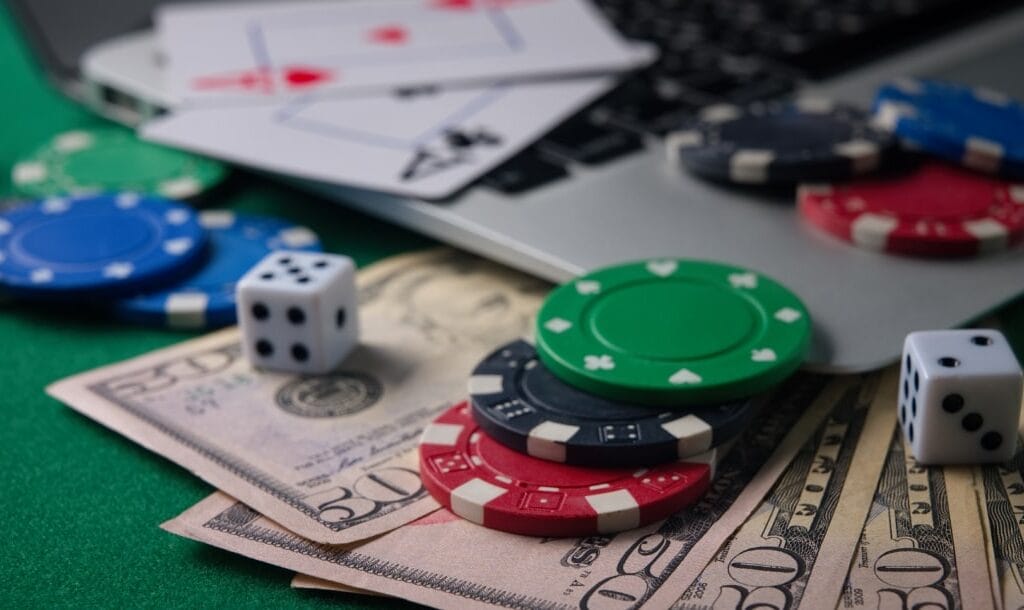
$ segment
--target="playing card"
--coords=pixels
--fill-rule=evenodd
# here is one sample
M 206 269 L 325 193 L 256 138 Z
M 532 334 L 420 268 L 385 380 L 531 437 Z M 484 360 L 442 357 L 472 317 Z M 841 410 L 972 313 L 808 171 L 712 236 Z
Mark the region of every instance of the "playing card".
M 323 92 L 378 92 L 426 84 L 488 84 L 528 77 L 602 73 L 627 69 L 635 63 L 631 49 L 586 0 L 354 0 L 343 2 L 233 3 L 226 4 L 165 6 L 157 11 L 156 22 L 166 63 L 165 84 L 178 103 L 235 102 L 242 100 L 274 100 Z
M 428 199 L 445 198 L 505 160 L 615 85 L 611 77 L 587 77 L 578 79 L 494 85 L 489 87 L 425 91 L 385 96 L 306 96 L 281 105 L 246 105 L 230 108 L 202 108 L 183 110 L 151 122 L 141 130 L 145 138 L 255 168 L 298 177 Z

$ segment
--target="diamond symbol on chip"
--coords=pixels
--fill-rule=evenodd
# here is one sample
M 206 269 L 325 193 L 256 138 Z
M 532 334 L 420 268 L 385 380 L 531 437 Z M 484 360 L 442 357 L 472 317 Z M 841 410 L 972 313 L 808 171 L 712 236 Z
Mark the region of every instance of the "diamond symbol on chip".
M 183 209 L 173 209 L 168 211 L 165 215 L 166 220 L 171 224 L 177 225 L 184 224 L 190 217 L 190 213 Z
M 770 348 L 763 348 L 761 349 L 754 349 L 751 353 L 751 359 L 755 362 L 774 362 L 777 358 L 776 352 Z
M 544 327 L 550 331 L 559 334 L 567 330 L 572 327 L 572 323 L 567 320 L 560 318 L 553 318 L 544 323 Z
M 590 295 L 600 292 L 601 286 L 599 282 L 592 280 L 581 280 L 576 282 L 576 288 L 578 293 L 582 295 Z
M 30 275 L 30 280 L 34 283 L 39 284 L 52 282 L 54 275 L 52 270 L 48 268 L 34 269 Z
M 121 279 L 128 277 L 132 274 L 134 267 L 130 262 L 114 262 L 104 267 L 103 274 L 106 277 Z
M 669 378 L 669 382 L 675 385 L 685 385 L 696 384 L 702 382 L 702 377 L 688 369 L 684 368 L 679 370 L 671 376 Z
M 801 318 L 802 314 L 798 311 L 789 307 L 785 307 L 775 312 L 774 317 L 778 320 L 787 323 L 791 323 Z
M 141 197 L 137 193 L 127 192 L 122 192 L 116 196 L 116 206 L 121 209 L 130 209 L 136 207 Z
M 44 200 L 41 206 L 42 212 L 46 214 L 58 214 L 66 212 L 70 208 L 70 204 L 67 200 L 60 198 L 49 198 Z
M 165 241 L 163 247 L 168 254 L 175 255 L 180 255 L 186 252 L 192 247 L 193 242 L 192 238 L 182 237 Z
M 584 358 L 584 365 L 587 370 L 611 370 L 615 368 L 615 364 L 611 355 L 586 355 Z
M 749 272 L 745 272 L 743 273 L 733 273 L 728 276 L 728 280 L 734 288 L 742 288 L 753 289 L 757 288 L 758 279 L 756 274 Z
M 646 266 L 651 273 L 660 277 L 666 277 L 675 272 L 678 267 L 677 261 L 671 260 L 665 260 L 661 261 L 649 261 Z

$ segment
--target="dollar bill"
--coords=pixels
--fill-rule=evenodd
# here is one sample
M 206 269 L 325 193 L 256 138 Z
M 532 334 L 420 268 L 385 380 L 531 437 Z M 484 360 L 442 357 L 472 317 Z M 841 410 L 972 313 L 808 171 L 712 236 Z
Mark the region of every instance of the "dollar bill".
M 983 466 L 975 468 L 975 476 L 983 501 L 987 534 L 991 544 L 997 599 L 1006 610 L 1024 609 L 1024 444 L 1018 439 L 1016 451 L 1012 459 L 1004 464 Z
M 685 591 L 672 607 L 687 610 L 710 608 L 835 608 L 886 455 L 895 422 L 898 371 L 890 368 L 863 388 L 859 397 L 839 403 L 816 433 L 805 437 L 806 441 L 759 507 L 694 578 L 684 571 L 673 576 L 669 582 L 676 591 Z M 653 605 L 660 605 L 656 595 Z
M 295 573 L 290 583 L 291 588 L 300 589 L 327 591 L 357 595 L 365 595 L 377 597 L 383 596 L 382 594 L 372 591 L 351 587 L 323 579 L 299 573 Z
M 465 395 L 466 380 L 476 362 L 495 346 L 528 333 L 541 299 L 549 287 L 542 282 L 477 258 L 445 249 L 400 256 L 370 267 L 359 274 L 361 344 L 336 372 L 320 376 L 298 376 L 255 370 L 241 354 L 238 331 L 230 329 L 55 383 L 47 391 L 75 409 L 169 459 L 305 537 L 324 543 L 346 543 L 380 534 L 437 509 L 417 476 L 415 448 L 425 423 Z
M 860 377 L 836 379 L 822 390 L 822 378 L 804 377 L 793 380 L 769 402 L 718 467 L 715 483 L 701 501 L 661 523 L 620 534 L 576 539 L 551 539 L 517 536 L 480 527 L 440 510 L 373 540 L 354 545 L 328 546 L 307 541 L 225 494 L 216 493 L 162 526 L 168 531 L 249 557 L 323 579 L 440 607 L 579 608 L 635 608 L 651 600 L 664 588 L 672 601 L 681 593 L 669 581 L 674 571 L 703 567 L 707 551 L 713 554 L 759 503 L 807 439 L 834 409 L 869 398 L 876 383 Z
M 864 526 L 844 588 L 839 608 L 945 609 L 962 608 L 993 608 L 995 603 L 991 593 L 987 560 L 987 546 L 970 469 L 965 467 L 930 467 L 919 465 L 905 445 L 902 434 L 898 431 L 892 435 L 886 459 L 868 518 Z

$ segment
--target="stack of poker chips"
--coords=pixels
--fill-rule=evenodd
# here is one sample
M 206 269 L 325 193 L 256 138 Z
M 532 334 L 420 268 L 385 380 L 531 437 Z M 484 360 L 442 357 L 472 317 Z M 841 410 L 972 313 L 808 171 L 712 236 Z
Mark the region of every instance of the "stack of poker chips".
M 211 193 L 226 178 L 227 168 L 214 161 L 143 142 L 126 130 L 107 127 L 61 132 L 12 167 L 12 184 L 23 200 L 0 212 L 0 294 L 17 300 L 58 302 L 78 306 L 87 305 L 127 322 L 187 329 L 215 328 L 236 322 L 234 283 L 268 252 L 279 249 L 320 251 L 320 241 L 310 229 L 283 220 L 211 209 L 197 211 L 190 205 Z
M 1024 104 L 998 92 L 947 82 L 904 78 L 878 88 L 871 113 L 819 99 L 758 103 L 745 107 L 722 105 L 705 107 L 695 119 L 665 139 L 669 159 L 701 177 L 715 181 L 756 186 L 798 186 L 796 199 L 799 216 L 811 227 L 860 248 L 893 254 L 927 257 L 967 257 L 1001 251 L 1020 243 L 1024 235 Z
M 701 261 L 660 258 L 601 269 L 559 286 L 546 299 L 537 317 L 535 346 L 521 339 L 502 346 L 479 362 L 469 379 L 469 400 L 446 411 L 425 430 L 420 449 L 420 473 L 426 487 L 441 504 L 463 518 L 494 529 L 537 536 L 586 536 L 640 527 L 666 517 L 703 496 L 724 449 L 745 429 L 762 405 L 766 391 L 791 375 L 801 365 L 809 343 L 811 321 L 801 301 L 782 285 L 754 271 Z

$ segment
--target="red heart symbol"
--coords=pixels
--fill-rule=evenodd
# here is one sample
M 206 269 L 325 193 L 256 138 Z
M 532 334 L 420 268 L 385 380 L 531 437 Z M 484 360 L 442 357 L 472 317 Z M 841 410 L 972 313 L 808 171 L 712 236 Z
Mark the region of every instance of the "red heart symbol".
M 408 38 L 408 32 L 404 27 L 393 25 L 379 27 L 370 31 L 369 36 L 372 42 L 383 44 L 394 45 L 404 44 Z
M 314 68 L 297 66 L 285 68 L 283 74 L 284 80 L 288 87 L 297 89 L 309 87 L 322 82 L 331 80 L 333 76 L 330 71 Z
M 431 3 L 433 7 L 448 10 L 467 10 L 473 8 L 474 0 L 435 0 Z

